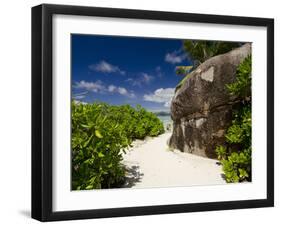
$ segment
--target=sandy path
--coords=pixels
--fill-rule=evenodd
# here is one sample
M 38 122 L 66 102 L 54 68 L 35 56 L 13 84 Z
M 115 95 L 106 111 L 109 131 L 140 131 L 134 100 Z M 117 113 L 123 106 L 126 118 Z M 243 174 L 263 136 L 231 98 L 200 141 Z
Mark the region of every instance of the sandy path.
M 185 186 L 202 185 L 209 185 L 222 184 L 226 183 L 221 176 L 222 173 L 221 166 L 217 164 L 216 160 L 209 159 L 190 154 L 177 151 L 172 151 L 168 150 L 167 141 L 171 134 L 172 133 L 166 133 L 155 138 L 151 138 L 143 143 L 137 141 L 132 149 L 128 151 L 124 156 L 123 164 L 125 165 L 128 171 L 127 174 L 127 184 L 123 187 L 133 187 L 137 188 L 152 187 Z

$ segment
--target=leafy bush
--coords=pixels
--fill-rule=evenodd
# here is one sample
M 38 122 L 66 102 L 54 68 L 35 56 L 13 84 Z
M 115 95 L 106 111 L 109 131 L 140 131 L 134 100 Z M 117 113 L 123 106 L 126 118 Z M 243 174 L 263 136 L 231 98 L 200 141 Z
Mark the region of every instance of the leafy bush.
M 125 170 L 121 163 L 122 159 L 122 153 L 131 143 L 133 139 L 141 139 L 147 136 L 156 136 L 164 132 L 164 127 L 161 121 L 152 113 L 148 112 L 140 106 L 135 109 L 128 105 L 118 106 L 111 106 L 105 103 L 83 104 L 77 104 L 72 101 L 72 190 L 80 190 L 102 188 L 107 188 L 119 186 L 124 181 Z
M 251 60 L 251 56 L 249 56 L 244 59 L 244 60 L 238 67 L 236 74 L 236 80 L 234 83 L 228 84 L 226 86 L 231 95 L 236 95 L 245 99 L 249 98 L 251 95 Z
M 248 56 L 238 67 L 236 75 L 236 80 L 234 83 L 226 85 L 230 94 L 238 96 L 241 98 L 241 102 L 238 106 L 236 110 L 234 110 L 233 117 L 232 125 L 229 127 L 225 136 L 227 144 L 226 146 L 218 146 L 215 150 L 222 164 L 225 177 L 227 182 L 232 182 L 251 181 L 251 131 L 252 126 L 251 119 L 251 56 Z

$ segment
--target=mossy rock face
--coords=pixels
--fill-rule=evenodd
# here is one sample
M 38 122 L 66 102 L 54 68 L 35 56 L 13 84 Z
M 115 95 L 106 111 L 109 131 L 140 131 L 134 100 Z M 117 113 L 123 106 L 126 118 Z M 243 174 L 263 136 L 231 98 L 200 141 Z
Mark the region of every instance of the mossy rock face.
M 231 122 L 231 116 L 236 104 L 241 101 L 238 96 L 230 95 L 225 85 L 235 82 L 236 76 L 236 71 L 238 66 L 251 52 L 251 44 L 247 43 L 241 47 L 224 54 L 213 57 L 206 61 L 185 77 L 178 86 L 171 104 L 171 116 L 174 123 L 172 136 L 169 142 L 170 146 L 185 152 L 190 152 L 202 156 L 214 158 L 216 155 L 214 151 L 217 145 L 224 144 L 225 140 L 224 135 Z

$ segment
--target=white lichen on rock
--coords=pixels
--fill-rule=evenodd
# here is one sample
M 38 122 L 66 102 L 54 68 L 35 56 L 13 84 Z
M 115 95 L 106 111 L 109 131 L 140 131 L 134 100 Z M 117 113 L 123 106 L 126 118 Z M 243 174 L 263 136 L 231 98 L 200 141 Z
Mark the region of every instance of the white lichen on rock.
M 214 68 L 213 66 L 211 67 L 207 70 L 202 73 L 201 72 L 201 77 L 204 81 L 205 80 L 209 82 L 213 82 L 214 76 Z
M 200 128 L 206 120 L 205 118 L 199 118 L 198 120 L 197 118 L 195 122 L 196 128 Z

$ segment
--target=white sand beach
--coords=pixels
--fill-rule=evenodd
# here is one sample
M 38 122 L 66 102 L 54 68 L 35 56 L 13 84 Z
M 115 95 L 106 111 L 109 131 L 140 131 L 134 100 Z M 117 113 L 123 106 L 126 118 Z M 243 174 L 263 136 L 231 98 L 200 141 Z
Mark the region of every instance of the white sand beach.
M 167 141 L 172 134 L 168 132 L 166 133 L 154 138 L 149 138 L 144 141 L 135 141 L 133 147 L 125 153 L 123 163 L 127 169 L 127 179 L 124 187 L 140 188 L 157 187 L 185 186 L 206 185 L 213 185 L 224 184 L 226 183 L 222 176 L 222 170 L 217 160 L 210 159 L 187 153 L 183 153 L 177 150 L 171 151 L 167 145 Z

